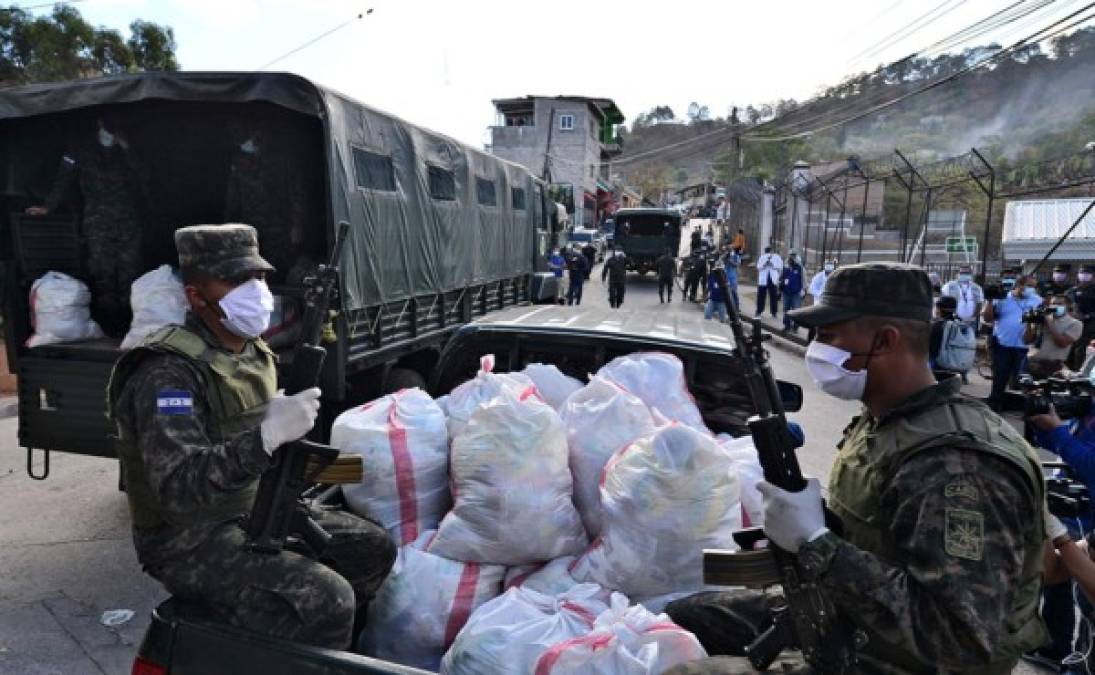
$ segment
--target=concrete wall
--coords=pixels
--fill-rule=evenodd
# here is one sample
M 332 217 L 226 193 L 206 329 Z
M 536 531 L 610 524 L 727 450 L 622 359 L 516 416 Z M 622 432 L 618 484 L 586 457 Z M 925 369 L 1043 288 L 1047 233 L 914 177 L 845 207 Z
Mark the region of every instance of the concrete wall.
M 552 107 L 555 109 L 554 128 L 551 135 L 552 183 L 568 183 L 574 186 L 575 214 L 571 214 L 572 224 L 588 226 L 583 211 L 583 192 L 588 191 L 596 195 L 596 177 L 600 172 L 601 145 L 596 136 L 600 121 L 587 104 L 543 98 L 535 101 L 534 126 L 516 127 L 492 127 L 491 151 L 499 157 L 522 164 L 538 174 L 542 171 Z M 560 130 L 560 117 L 564 115 L 574 115 L 574 126 L 572 130 Z

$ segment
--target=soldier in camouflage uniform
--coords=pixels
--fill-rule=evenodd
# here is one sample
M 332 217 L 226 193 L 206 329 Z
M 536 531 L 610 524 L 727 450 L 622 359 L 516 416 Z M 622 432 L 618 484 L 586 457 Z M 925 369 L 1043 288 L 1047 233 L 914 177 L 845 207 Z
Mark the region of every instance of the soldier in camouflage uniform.
M 127 328 L 130 284 L 142 273 L 143 262 L 139 214 L 142 210 L 139 185 L 131 161 L 128 142 L 103 120 L 99 120 L 96 131 L 87 130 L 76 137 L 69 150 L 62 158 L 58 174 L 44 204 L 26 209 L 29 215 L 42 215 L 65 208 L 74 212 L 77 199 L 73 189 L 78 186 L 83 202 L 82 232 L 86 247 L 86 257 L 95 314 L 109 334 L 123 334 Z
M 262 118 L 261 130 L 237 122 L 235 133 L 238 143 L 232 152 L 225 203 L 225 221 L 251 223 L 261 234 L 264 252 L 279 270 L 286 271 L 294 264 L 306 241 L 310 205 L 317 202 L 307 183 L 312 152 L 302 131 L 277 117 Z
M 847 427 L 830 477 L 829 507 L 844 522 L 841 536 L 826 529 L 817 480 L 800 493 L 790 493 L 763 482 L 759 486 L 765 498 L 765 531 L 771 542 L 797 555 L 804 576 L 825 591 L 846 620 L 868 638 L 858 653 L 857 672 L 873 673 L 963 672 L 968 673 L 1009 673 L 1022 653 L 1043 643 L 1047 634 L 1038 613 L 1045 534 L 1043 485 L 1039 462 L 1021 436 L 978 401 L 960 395 L 958 377 L 936 383 L 928 366 L 928 343 L 932 304 L 931 284 L 923 270 L 907 265 L 871 263 L 844 267 L 831 275 L 818 304 L 791 313 L 796 322 L 819 330 L 806 355 L 808 369 L 821 390 L 841 398 L 862 400 L 865 410 Z M 711 654 L 738 654 L 763 625 L 724 628 L 744 616 L 759 625 L 758 613 L 741 612 L 741 593 L 703 594 L 668 605 L 667 612 L 679 624 L 695 632 Z M 725 661 L 693 664 L 678 672 L 732 672 Z
M 258 255 L 256 231 L 248 225 L 188 226 L 176 231 L 175 240 L 191 310 L 184 325 L 164 327 L 116 363 L 108 390 L 108 410 L 118 429 L 117 445 L 131 511 L 135 544 L 142 567 L 177 597 L 202 602 L 228 623 L 280 637 L 343 650 L 350 644 L 356 608 L 363 611 L 395 561 L 395 546 L 380 526 L 345 513 L 315 511 L 314 518 L 334 539 L 317 561 L 289 551 L 274 555 L 249 550 L 241 524 L 251 511 L 259 476 L 271 465 L 271 453 L 283 443 L 298 439 L 312 429 L 319 407 L 319 390 L 314 388 L 290 397 L 276 394 L 275 356 L 260 338 L 274 303 L 261 277 L 273 267 Z

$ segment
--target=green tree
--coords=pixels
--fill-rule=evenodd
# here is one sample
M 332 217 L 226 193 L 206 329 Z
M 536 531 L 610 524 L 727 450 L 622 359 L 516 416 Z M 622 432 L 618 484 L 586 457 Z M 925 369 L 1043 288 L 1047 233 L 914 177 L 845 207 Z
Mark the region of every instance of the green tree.
M 174 52 L 176 47 L 173 29 L 137 19 L 130 26 L 130 36 L 125 40 L 117 30 L 89 24 L 74 7 L 58 4 L 49 15 L 37 17 L 16 7 L 0 8 L 0 86 L 49 81 L 60 81 L 147 70 L 178 70 Z

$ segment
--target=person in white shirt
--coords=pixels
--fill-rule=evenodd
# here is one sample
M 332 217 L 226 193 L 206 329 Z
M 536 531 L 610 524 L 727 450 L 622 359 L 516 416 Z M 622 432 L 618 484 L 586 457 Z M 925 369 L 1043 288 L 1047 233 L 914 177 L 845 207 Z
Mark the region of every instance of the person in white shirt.
M 818 302 L 823 291 L 829 275 L 835 270 L 836 264 L 836 260 L 826 260 L 823 266 L 823 269 L 814 275 L 809 285 L 808 291 L 812 298 L 815 305 Z
M 972 271 L 970 265 L 961 265 L 958 269 L 957 278 L 946 283 L 941 290 L 941 295 L 952 297 L 956 300 L 957 306 L 955 316 L 960 320 L 976 327 L 984 301 L 984 295 L 982 287 L 972 280 Z
M 758 270 L 757 295 L 757 304 L 755 317 L 759 318 L 762 315 L 767 298 L 770 298 L 770 313 L 773 318 L 777 317 L 780 292 L 779 284 L 784 264 L 781 257 L 772 251 L 770 246 L 766 246 L 763 253 L 757 260 L 755 265 Z

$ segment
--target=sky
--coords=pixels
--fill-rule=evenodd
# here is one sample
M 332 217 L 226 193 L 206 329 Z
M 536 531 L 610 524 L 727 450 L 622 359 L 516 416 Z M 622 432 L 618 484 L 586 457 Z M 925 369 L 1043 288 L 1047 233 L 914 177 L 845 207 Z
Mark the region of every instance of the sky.
M 515 0 L 86 0 L 75 5 L 89 22 L 122 30 L 136 17 L 170 26 L 175 30 L 178 62 L 184 70 L 254 70 L 349 19 L 350 24 L 269 68 L 298 73 L 373 106 L 478 147 L 485 143 L 496 115 L 490 100 L 529 94 L 612 97 L 629 120 L 656 105 L 668 104 L 682 117 L 692 101 L 708 106 L 713 116 L 726 116 L 731 106 L 793 98 L 802 100 L 849 75 L 901 57 L 1010 4 L 988 0 L 780 0 L 675 0 L 668 2 L 625 0 L 554 0 L 550 3 Z M 856 57 L 867 48 L 902 29 L 937 6 L 937 19 L 880 53 Z M 1007 45 L 1022 35 L 1003 33 Z M 375 11 L 359 20 L 353 18 L 371 7 Z

